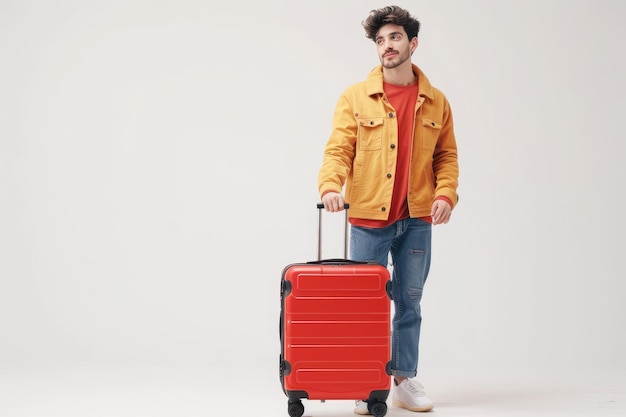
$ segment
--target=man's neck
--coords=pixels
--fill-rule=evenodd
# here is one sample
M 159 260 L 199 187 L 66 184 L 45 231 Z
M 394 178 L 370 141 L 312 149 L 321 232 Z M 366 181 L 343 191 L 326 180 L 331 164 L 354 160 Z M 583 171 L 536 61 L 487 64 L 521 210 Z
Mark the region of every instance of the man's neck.
M 413 84 L 416 80 L 416 76 L 413 72 L 411 63 L 408 61 L 400 66 L 395 68 L 389 69 L 383 67 L 383 80 L 387 83 L 395 85 L 399 85 L 404 86 Z

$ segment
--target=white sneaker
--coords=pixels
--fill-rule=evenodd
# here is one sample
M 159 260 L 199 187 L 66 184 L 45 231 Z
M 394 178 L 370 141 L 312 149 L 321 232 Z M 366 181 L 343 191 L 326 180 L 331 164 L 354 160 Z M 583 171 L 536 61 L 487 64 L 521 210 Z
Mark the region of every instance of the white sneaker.
M 423 385 L 417 381 L 411 380 L 407 378 L 394 387 L 393 394 L 392 404 L 397 407 L 404 408 L 412 411 L 423 412 L 429 411 L 433 409 L 433 403 L 426 395 Z
M 368 409 L 368 403 L 364 400 L 356 400 L 355 404 L 354 413 L 360 415 L 371 415 L 371 414 Z

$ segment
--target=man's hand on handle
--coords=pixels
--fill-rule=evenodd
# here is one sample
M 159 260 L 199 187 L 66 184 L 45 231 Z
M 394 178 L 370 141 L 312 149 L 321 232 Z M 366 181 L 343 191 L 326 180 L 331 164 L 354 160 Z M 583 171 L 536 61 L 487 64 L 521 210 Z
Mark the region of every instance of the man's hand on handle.
M 344 210 L 344 200 L 342 194 L 337 192 L 327 192 L 322 198 L 322 202 L 326 211 L 331 212 L 336 212 Z

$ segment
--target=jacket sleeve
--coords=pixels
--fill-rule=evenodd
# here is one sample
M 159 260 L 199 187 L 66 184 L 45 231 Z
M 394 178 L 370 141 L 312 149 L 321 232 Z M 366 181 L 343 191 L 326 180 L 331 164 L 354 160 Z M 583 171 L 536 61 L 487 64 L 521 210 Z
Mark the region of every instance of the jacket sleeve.
M 318 188 L 320 196 L 330 191 L 341 192 L 352 167 L 355 151 L 357 132 L 357 123 L 353 111 L 353 107 L 349 98 L 348 90 L 340 96 L 336 105 L 333 117 L 332 128 L 330 136 L 324 149 L 322 164 L 318 174 Z
M 457 147 L 454 130 L 452 112 L 449 103 L 444 96 L 444 111 L 441 132 L 435 150 L 433 157 L 433 168 L 436 180 L 435 198 L 442 196 L 447 197 L 453 204 L 453 208 L 458 204 L 458 196 L 457 192 L 459 172 Z

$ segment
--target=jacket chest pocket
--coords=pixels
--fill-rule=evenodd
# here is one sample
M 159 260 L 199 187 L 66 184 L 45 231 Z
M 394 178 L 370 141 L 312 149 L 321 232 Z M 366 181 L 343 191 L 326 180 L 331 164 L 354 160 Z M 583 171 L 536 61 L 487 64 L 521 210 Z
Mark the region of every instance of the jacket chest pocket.
M 422 135 L 422 146 L 425 148 L 434 150 L 438 140 L 442 127 L 441 123 L 431 119 L 423 118 L 421 123 Z
M 358 120 L 358 124 L 357 141 L 359 150 L 366 151 L 379 150 L 382 146 L 384 123 L 384 118 L 363 118 Z

